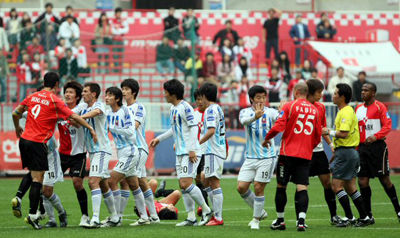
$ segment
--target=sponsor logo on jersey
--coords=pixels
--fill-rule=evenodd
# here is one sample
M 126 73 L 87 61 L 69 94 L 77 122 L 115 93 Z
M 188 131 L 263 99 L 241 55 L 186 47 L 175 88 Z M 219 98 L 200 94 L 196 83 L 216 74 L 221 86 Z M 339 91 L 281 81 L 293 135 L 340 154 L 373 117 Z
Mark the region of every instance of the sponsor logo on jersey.
M 388 112 L 386 112 L 386 115 L 387 119 L 390 119 L 390 116 Z

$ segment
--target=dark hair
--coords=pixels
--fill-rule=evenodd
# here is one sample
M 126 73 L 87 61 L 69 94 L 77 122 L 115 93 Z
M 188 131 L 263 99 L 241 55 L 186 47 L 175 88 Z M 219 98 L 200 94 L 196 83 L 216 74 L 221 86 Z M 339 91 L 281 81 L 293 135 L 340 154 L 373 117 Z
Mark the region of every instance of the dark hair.
M 311 71 L 310 69 L 311 73 L 315 73 L 313 72 L 318 73 L 318 70 L 315 68 L 311 68 Z
M 105 12 L 102 12 L 100 16 L 98 21 L 100 22 L 98 23 L 100 27 L 103 27 L 103 23 L 101 19 L 103 16 L 106 16 L 107 20 L 108 18 Z M 106 24 L 109 25 L 109 23 L 110 22 L 106 21 Z
M 336 85 L 336 88 L 338 88 L 338 93 L 339 97 L 344 96 L 345 98 L 345 102 L 347 105 L 350 101 L 352 96 L 352 90 L 350 86 L 347 84 L 341 83 Z
M 336 71 L 338 72 L 340 69 L 344 71 L 344 68 L 340 66 L 341 67 L 338 67 Z
M 73 10 L 72 6 L 68 5 L 66 8 L 66 10 L 70 9 Z
M 121 89 L 120 89 L 117 87 L 114 86 L 112 87 L 107 88 L 105 93 L 107 94 L 108 93 L 112 95 L 114 95 L 115 99 L 116 100 L 120 99 L 119 100 L 117 103 L 117 104 L 120 108 L 122 105 L 122 99 L 123 97 Z
M 178 100 L 182 100 L 184 95 L 184 85 L 178 80 L 174 78 L 165 82 L 163 85 L 164 90 L 168 92 L 171 96 L 174 95 L 176 95 L 176 97 Z
M 225 25 L 229 23 L 230 24 L 232 24 L 232 21 L 231 20 L 227 20 L 225 23 Z
M 365 71 L 360 71 L 358 74 L 358 75 L 363 74 L 366 78 L 367 75 Z
M 73 16 L 69 15 L 67 17 L 66 15 L 66 20 L 70 19 L 74 19 Z
M 193 92 L 194 99 L 197 100 L 198 97 L 201 96 L 200 91 L 201 90 L 197 89 Z
M 271 72 L 273 70 L 277 70 L 279 73 L 279 68 L 277 67 L 271 67 Z
M 323 90 L 324 88 L 324 84 L 320 81 L 322 80 L 316 79 L 310 79 L 306 81 L 308 88 L 308 94 L 310 95 L 314 95 L 317 90 Z
M 174 209 L 174 211 L 167 208 L 163 208 L 165 209 L 161 209 L 158 214 L 160 220 L 176 220 L 178 219 L 178 215 Z
M 321 16 L 321 18 L 324 16 L 328 16 L 328 13 L 326 12 L 322 12 L 320 16 Z
M 83 87 L 86 88 L 84 87 L 89 87 L 91 92 L 93 93 L 94 91 L 96 94 L 96 99 L 98 99 L 100 95 L 101 92 L 100 85 L 94 82 L 89 82 L 85 83 Z
M 206 55 L 206 57 L 211 55 L 212 56 L 214 57 L 214 54 L 212 52 L 208 52 Z
M 216 85 L 211 83 L 206 83 L 200 87 L 200 94 L 204 96 L 207 100 L 212 102 L 216 102 L 217 100 L 218 89 Z
M 49 72 L 44 75 L 44 87 L 48 87 L 53 88 L 57 85 L 55 84 L 60 81 L 60 78 L 58 74 L 54 72 Z
M 372 89 L 376 94 L 377 91 L 377 87 L 375 83 L 369 82 L 364 83 L 370 85 L 371 85 Z
M 53 7 L 53 4 L 51 3 L 46 3 L 45 8 L 50 7 L 54 8 Z
M 72 52 L 72 49 L 71 48 L 67 48 L 65 51 L 67 54 L 68 51 Z
M 134 99 L 136 99 L 139 93 L 140 89 L 140 87 L 138 83 L 135 79 L 129 78 L 123 81 L 120 86 L 121 86 L 121 90 L 123 87 L 127 87 L 131 89 L 132 93 L 133 95 L 134 93 Z
M 277 58 L 279 65 L 279 67 L 283 68 L 284 66 L 286 70 L 289 69 L 290 69 L 290 64 L 289 57 L 286 51 L 281 51 L 278 57 Z M 281 55 L 285 55 L 286 56 L 285 60 L 283 60 L 281 59 Z
M 265 88 L 259 85 L 255 85 L 251 87 L 248 92 L 249 97 L 251 104 L 252 102 L 252 98 L 253 100 L 256 95 L 257 94 L 263 93 L 263 94 L 267 95 L 267 92 Z
M 76 104 L 79 104 L 82 98 L 82 96 L 83 86 L 79 83 L 75 81 L 68 81 L 64 86 L 63 91 L 64 95 L 65 93 L 68 88 L 71 88 L 75 90 L 76 96 L 77 98 L 79 97 Z
M 122 8 L 119 7 L 115 9 L 115 13 L 122 12 Z
M 40 85 L 42 86 L 37 87 L 36 92 L 38 92 L 44 89 L 44 85 Z
M 14 17 L 13 18 L 11 13 L 13 12 L 17 12 L 15 8 L 11 8 L 10 12 L 9 13 L 11 19 L 17 19 L 18 18 L 18 14 Z

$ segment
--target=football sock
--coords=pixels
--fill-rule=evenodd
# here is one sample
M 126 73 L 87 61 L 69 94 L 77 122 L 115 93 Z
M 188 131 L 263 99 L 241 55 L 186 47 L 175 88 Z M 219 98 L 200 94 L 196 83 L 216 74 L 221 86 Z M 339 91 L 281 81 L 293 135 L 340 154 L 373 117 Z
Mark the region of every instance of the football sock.
M 242 194 L 240 194 L 240 195 L 247 205 L 253 209 L 254 207 L 255 194 L 250 190 L 249 189 L 246 193 Z
M 371 202 L 372 192 L 370 186 L 366 186 L 368 187 L 360 188 L 360 190 L 362 197 L 365 210 L 369 217 L 371 218 L 372 216 Z
M 400 207 L 398 198 L 396 193 L 396 189 L 394 185 L 394 183 L 391 188 L 387 189 L 385 186 L 385 191 L 387 194 L 389 198 L 390 198 L 396 212 L 397 213 L 399 213 L 400 211 Z
M 294 200 L 295 204 L 295 210 L 296 216 L 296 220 L 299 220 L 299 213 L 298 198 L 298 193 L 296 188 Z
M 277 188 L 276 193 L 275 200 L 277 216 L 278 217 L 277 222 L 283 222 L 284 220 L 284 209 L 286 205 L 287 201 L 286 188 Z
M 151 189 L 148 189 L 148 190 L 144 192 L 145 203 L 149 211 L 151 217 L 154 218 L 158 218 L 158 214 L 157 214 L 155 206 L 154 197 Z
M 133 194 L 135 200 L 135 204 L 137 208 L 141 218 L 147 221 L 148 217 L 146 209 L 145 201 L 144 196 L 141 189 L 140 190 L 140 186 L 137 190 L 132 191 L 132 195 Z
M 57 210 L 59 214 L 63 213 L 64 212 L 64 208 L 63 207 L 60 199 L 58 195 L 54 193 L 53 194 L 49 199 L 48 199 L 56 210 Z
M 23 196 L 24 196 L 31 186 L 32 182 L 32 177 L 30 172 L 23 177 L 20 183 L 17 193 L 16 192 L 16 197 L 20 198 L 22 201 Z
M 255 196 L 254 202 L 253 217 L 255 218 L 259 218 L 263 215 L 265 202 L 265 196 L 257 196 L 256 198 Z
M 222 216 L 223 200 L 223 195 L 221 187 L 213 190 L 213 206 L 215 217 L 216 219 L 220 221 L 222 220 Z
M 41 194 L 39 201 L 39 210 L 41 214 L 45 214 L 45 209 L 43 203 L 43 195 Z
M 353 215 L 350 205 L 350 201 L 347 194 L 344 190 L 340 190 L 340 191 L 336 193 L 336 195 L 340 203 L 344 210 L 345 214 L 345 216 L 349 219 L 353 219 L 354 216 Z
M 299 224 L 304 224 L 306 216 L 306 215 L 308 208 L 309 199 L 308 195 L 308 191 L 307 190 L 303 190 L 298 192 L 298 198 L 299 220 Z
M 101 203 L 101 198 L 102 200 L 101 194 L 101 190 L 99 189 L 95 189 L 91 191 L 92 199 L 92 209 L 93 213 L 92 220 L 99 222 L 99 218 Z
M 88 217 L 88 207 L 87 194 L 85 189 L 83 187 L 83 189 L 77 192 L 77 197 L 80 207 L 82 215 L 87 215 Z
M 210 212 L 211 212 L 211 210 L 207 204 L 206 204 L 201 192 L 199 188 L 193 184 L 191 184 L 185 191 L 185 193 L 190 195 L 192 199 L 196 202 L 199 207 L 200 205 L 205 213 L 206 214 Z M 215 199 L 214 200 L 215 202 Z
M 29 195 L 30 203 L 30 205 L 29 214 L 33 216 L 34 215 L 35 215 L 38 209 L 40 197 L 41 195 L 42 184 L 38 182 L 32 182 Z
M 204 199 L 207 205 L 209 205 L 208 200 L 208 194 L 206 190 L 205 192 L 205 189 L 202 183 L 200 183 L 196 184 L 196 185 L 201 191 Z
M 209 200 L 209 202 L 212 207 L 214 206 L 213 203 L 213 195 L 211 187 L 206 187 L 208 188 L 205 188 L 206 193 L 207 192 Z
M 332 189 L 330 188 L 328 189 L 324 189 L 324 192 L 325 200 L 328 206 L 330 212 L 331 218 L 337 215 L 337 212 L 336 199 L 335 195 Z
M 50 221 L 55 222 L 55 218 L 54 209 L 52 204 L 45 196 L 41 197 L 43 198 L 43 205 L 45 208 L 46 213 L 48 216 Z
M 365 219 L 367 216 L 363 202 L 362 196 L 361 196 L 360 192 L 356 190 L 351 196 L 352 200 L 358 211 L 361 219 Z
M 182 190 L 184 204 L 186 211 L 188 214 L 188 220 L 193 221 L 196 219 L 195 214 L 195 202 L 190 195 L 185 192 L 185 190 Z
M 112 191 L 114 199 L 114 203 L 116 212 L 118 215 L 119 216 L 121 216 L 120 211 L 121 196 L 121 192 L 118 188 L 117 190 Z
M 121 198 L 120 203 L 119 214 L 122 216 L 127 205 L 130 195 L 130 191 L 128 190 L 120 190 L 121 192 Z

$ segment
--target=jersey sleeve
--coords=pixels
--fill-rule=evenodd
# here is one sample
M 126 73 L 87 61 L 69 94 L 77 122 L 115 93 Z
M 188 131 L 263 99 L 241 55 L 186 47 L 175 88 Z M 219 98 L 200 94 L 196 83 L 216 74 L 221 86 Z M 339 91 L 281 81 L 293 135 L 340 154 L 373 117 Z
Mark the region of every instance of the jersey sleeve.
M 270 130 L 266 136 L 265 139 L 266 140 L 272 139 L 274 137 L 280 132 L 284 131 L 286 127 L 287 122 L 289 117 L 289 104 L 285 104 L 282 109 L 275 124 Z
M 135 121 L 139 122 L 142 125 L 143 124 L 146 113 L 146 112 L 143 106 L 142 105 L 138 105 L 137 110 L 135 113 L 134 117 Z
M 20 104 L 20 105 L 27 106 L 28 106 L 31 96 L 29 96 L 25 98 Z
M 381 130 L 375 134 L 375 137 L 379 140 L 383 139 L 384 138 L 390 133 L 392 125 L 392 122 L 388 112 L 386 108 L 383 104 L 380 104 L 380 114 Z
M 101 102 L 97 102 L 93 105 L 92 110 L 98 109 L 100 110 L 102 114 L 106 115 L 107 114 L 105 109 L 104 104 L 100 103 Z
M 271 121 L 276 122 L 278 119 L 280 114 L 279 111 L 273 108 L 269 108 L 268 110 L 268 114 L 269 114 L 268 116 L 273 120 Z
M 130 138 L 135 139 L 134 134 L 135 136 L 135 128 L 133 124 L 132 125 L 131 115 L 127 108 L 124 108 L 124 123 L 125 121 L 124 127 L 115 127 L 108 129 L 112 132 L 118 134 L 123 135 L 127 137 L 132 137 Z
M 60 118 L 64 120 L 68 119 L 74 113 L 62 100 L 55 96 L 51 95 L 50 96 L 55 104 L 56 110 L 59 118 Z
M 182 110 L 184 110 L 183 118 L 186 122 L 188 126 L 188 127 L 197 126 L 198 126 L 196 121 L 194 117 L 194 112 L 193 108 L 189 107 L 186 107 Z
M 255 115 L 249 115 L 249 114 L 247 109 L 242 109 L 240 112 L 239 116 L 239 120 L 242 125 L 249 125 L 255 121 L 256 119 L 255 120 Z
M 314 139 L 313 148 L 315 148 L 321 142 L 322 130 L 322 124 L 321 115 L 319 115 L 316 117 L 315 126 L 314 135 Z M 317 109 L 317 114 L 319 114 L 318 110 Z M 326 117 L 325 119 L 325 124 L 326 122 Z
M 85 103 L 81 103 L 79 104 L 74 108 L 72 110 L 73 112 L 78 114 L 79 115 L 82 110 L 87 107 L 87 104 Z
M 205 117 L 206 122 L 207 126 L 207 128 L 216 128 L 217 126 L 217 121 L 216 123 L 217 117 L 217 113 L 215 109 L 211 108 L 207 110 Z

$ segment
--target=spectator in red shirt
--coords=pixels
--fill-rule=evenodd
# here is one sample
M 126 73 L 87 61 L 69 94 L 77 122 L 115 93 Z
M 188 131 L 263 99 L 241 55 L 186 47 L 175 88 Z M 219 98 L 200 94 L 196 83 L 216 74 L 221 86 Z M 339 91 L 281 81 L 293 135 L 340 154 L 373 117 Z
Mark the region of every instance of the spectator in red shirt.
M 35 36 L 34 38 L 33 36 L 32 44 L 27 47 L 27 52 L 30 56 L 32 60 L 33 58 L 35 53 L 39 53 L 41 56 L 42 58 L 44 55 L 44 49 L 42 45 L 40 45 L 39 38 Z
M 36 215 L 40 198 L 44 174 L 48 169 L 47 153 L 48 154 L 46 143 L 53 136 L 56 124 L 61 119 L 71 119 L 75 121 L 79 124 L 89 129 L 95 143 L 97 142 L 97 136 L 93 128 L 84 120 L 79 116 L 71 111 L 62 100 L 58 98 L 55 94 L 58 89 L 60 77 L 55 73 L 51 72 L 44 75 L 44 89 L 29 96 L 19 105 L 15 109 L 12 116 L 17 137 L 20 138 L 19 145 L 23 169 L 27 166 L 32 176 L 32 182 L 29 195 L 30 201 L 30 209 L 29 214 L 26 220 L 34 229 L 38 230 L 42 228 Z M 25 129 L 24 131 L 18 122 L 25 111 L 28 112 Z M 17 204 L 13 204 L 13 210 L 17 209 L 21 210 L 21 205 L 19 201 Z
M 20 101 L 24 100 L 27 94 L 27 90 L 31 88 L 36 87 L 35 86 L 37 82 L 32 76 L 32 71 L 33 71 L 32 67 L 32 63 L 31 63 L 29 54 L 25 53 L 22 56 L 22 63 L 18 65 L 16 69 L 16 73 L 17 79 L 19 83 L 19 91 L 20 89 L 19 96 L 19 101 Z
M 322 130 L 319 113 L 315 106 L 306 100 L 308 92 L 308 87 L 306 83 L 302 82 L 295 85 L 294 91 L 295 101 L 288 103 L 283 106 L 278 119 L 266 136 L 262 146 L 269 147 L 271 143 L 269 140 L 276 136 L 279 132 L 283 132 L 281 144 L 280 155 L 278 160 L 277 187 L 275 199 L 276 203 L 277 220 L 271 225 L 271 229 L 276 230 L 285 230 L 284 211 L 287 201 L 286 188 L 289 181 L 293 182 L 296 186 L 298 205 L 299 218 L 297 226 L 297 231 L 305 231 L 305 221 L 308 204 L 308 198 L 307 187 L 309 183 L 309 175 L 310 161 L 312 157 L 313 149 L 320 143 Z
M 207 82 L 214 83 L 215 85 L 215 82 L 219 82 L 217 80 L 217 68 L 213 53 L 209 52 L 206 55 L 206 60 L 203 62 L 202 75 L 204 78 L 206 83 Z
M 110 20 L 111 32 L 113 36 L 112 41 L 114 55 L 113 56 L 115 67 L 117 67 L 118 68 L 113 71 L 116 72 L 121 72 L 122 70 L 122 66 L 124 55 L 124 35 L 126 35 L 129 31 L 129 26 L 128 22 L 121 17 L 122 12 L 122 8 L 116 8 L 115 11 L 115 18 Z

